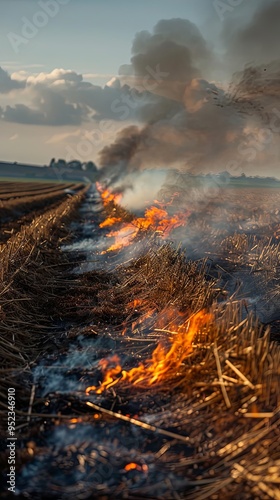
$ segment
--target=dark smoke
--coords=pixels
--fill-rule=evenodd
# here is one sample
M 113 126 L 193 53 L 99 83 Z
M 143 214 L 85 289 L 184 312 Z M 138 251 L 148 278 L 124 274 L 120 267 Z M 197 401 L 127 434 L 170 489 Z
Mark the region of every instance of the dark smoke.
M 161 70 L 167 73 L 166 80 L 177 80 L 185 83 L 193 78 L 198 77 L 208 69 L 214 60 L 214 56 L 198 28 L 193 23 L 188 20 L 177 18 L 178 19 L 163 20 L 159 21 L 153 30 L 152 34 L 146 31 L 142 31 L 135 36 L 132 47 L 132 54 L 130 70 L 131 74 L 139 75 L 145 77 L 147 74 L 147 67 L 155 68 L 160 65 Z M 121 74 L 122 68 L 119 69 Z
M 279 31 L 280 8 L 280 2 L 276 0 L 272 1 L 263 1 L 261 6 L 255 13 L 247 25 L 240 28 L 235 25 L 231 26 L 229 21 L 226 23 L 223 37 L 227 47 L 227 51 L 225 61 L 230 63 L 231 71 L 242 71 L 245 65 L 257 66 L 263 64 L 268 64 L 272 61 L 279 60 L 280 30 Z
M 100 152 L 100 160 L 103 174 L 113 182 L 129 173 L 149 168 L 169 168 L 196 173 L 229 171 L 235 175 L 247 170 L 260 174 L 264 163 L 272 170 L 278 163 L 279 152 L 278 141 L 278 112 L 280 73 L 280 64 L 278 52 L 280 33 L 278 26 L 280 2 L 270 2 L 262 5 L 242 29 L 237 24 L 227 25 L 227 34 L 223 34 L 223 40 L 226 45 L 224 58 L 225 68 L 231 67 L 234 71 L 230 86 L 208 81 L 218 60 L 196 26 L 189 21 L 181 19 L 161 20 L 151 33 L 144 31 L 137 34 L 133 42 L 131 64 L 120 68 L 120 82 L 126 82 L 132 87 L 143 89 L 143 83 L 149 86 L 149 93 L 163 97 L 156 102 L 156 108 L 150 100 L 147 115 L 151 117 L 141 129 L 135 126 L 127 127 L 117 135 L 115 141 Z M 238 163 L 238 172 L 231 172 L 231 165 Z
M 104 147 L 100 154 L 100 163 L 103 168 L 102 173 L 104 177 L 110 179 L 110 183 L 114 183 L 125 174 L 129 173 L 129 166 L 130 162 L 141 149 L 144 145 L 145 141 L 147 141 L 149 137 L 149 127 L 142 128 L 142 130 L 135 126 L 131 126 L 122 130 L 118 135 L 114 143 L 109 146 Z
M 275 61 L 275 62 L 258 66 L 248 66 L 241 72 L 235 74 L 231 86 L 231 96 L 233 101 L 251 105 L 255 104 L 255 108 L 260 110 L 265 108 L 268 110 L 271 105 L 273 106 L 278 105 L 280 94 L 280 61 Z

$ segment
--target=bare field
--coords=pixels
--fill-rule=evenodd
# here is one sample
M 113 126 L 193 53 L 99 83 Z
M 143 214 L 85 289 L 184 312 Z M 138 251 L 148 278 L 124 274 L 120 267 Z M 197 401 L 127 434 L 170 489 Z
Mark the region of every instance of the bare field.
M 33 339 L 34 332 L 38 332 L 39 338 L 46 327 L 41 322 L 49 323 L 49 311 L 44 309 L 42 305 L 53 292 L 49 280 L 55 273 L 55 269 L 48 265 L 58 265 L 63 257 L 59 249 L 59 244 L 67 235 L 66 225 L 75 215 L 76 207 L 80 204 L 85 192 L 86 187 L 79 185 L 75 194 L 71 196 L 64 193 L 65 185 L 61 188 L 60 193 L 54 197 L 47 195 L 37 194 L 37 190 L 34 190 L 34 197 L 29 198 L 30 202 L 21 206 L 22 211 L 26 210 L 27 214 L 23 217 L 16 218 L 15 206 L 19 210 L 18 205 L 10 207 L 12 217 L 9 223 L 10 230 L 7 231 L 8 222 L 1 227 L 1 239 L 6 241 L 1 243 L 0 248 L 1 271 L 0 278 L 0 307 L 1 329 L 1 366 L 4 371 L 15 363 L 21 365 L 34 354 L 33 348 L 28 348 L 30 342 L 36 352 L 39 345 L 34 344 Z M 38 208 L 38 197 L 41 203 Z M 26 352 L 27 359 L 22 353 Z M 36 200 L 33 205 L 32 198 Z M 22 186 L 18 185 L 18 190 Z
M 84 185 L 79 183 L 59 184 L 29 183 L 18 183 L 0 182 L 0 226 L 1 230 L 0 237 L 0 242 L 5 242 L 12 235 L 25 225 L 31 223 L 36 216 L 41 215 L 46 211 L 52 208 L 54 210 L 61 202 L 69 197 L 69 192 L 78 192 Z
M 17 196 L 21 196 L 21 192 L 42 192 L 46 190 L 52 190 L 59 189 L 68 184 L 62 184 L 62 183 L 58 185 L 53 183 L 33 182 L 27 181 L 23 182 L 17 181 L 19 182 L 13 182 L 1 180 L 0 185 L 0 195 L 7 194 L 7 197 L 13 196 L 14 192 Z

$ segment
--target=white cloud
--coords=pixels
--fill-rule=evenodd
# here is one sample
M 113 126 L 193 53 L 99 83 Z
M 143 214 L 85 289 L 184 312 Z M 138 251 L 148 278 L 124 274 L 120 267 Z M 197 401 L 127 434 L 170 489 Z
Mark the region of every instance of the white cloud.
M 31 85 L 35 85 L 39 84 L 48 86 L 55 85 L 59 82 L 63 82 L 69 85 L 77 85 L 83 81 L 83 76 L 78 74 L 74 71 L 70 70 L 66 70 L 62 68 L 57 68 L 52 71 L 48 73 L 46 72 L 35 73 L 30 75 L 27 71 L 21 70 L 12 74 L 12 78 L 20 80 L 20 81 L 25 80 L 27 84 Z
M 1 100 L 3 106 L 2 119 L 14 122 L 43 125 L 78 125 L 90 121 L 99 122 L 103 120 L 112 120 L 116 122 L 121 122 L 137 120 L 144 121 L 150 118 L 155 106 L 157 115 L 160 109 L 162 98 L 147 92 L 141 92 L 122 84 L 118 78 L 111 75 L 102 75 L 111 78 L 105 86 L 95 85 L 86 80 L 84 76 L 69 69 L 57 68 L 50 72 L 33 73 L 23 70 L 13 72 L 11 76 L 2 69 L 2 78 L 6 88 L 6 92 L 12 93 L 13 100 L 7 100 L 6 105 Z M 86 76 L 96 76 L 99 74 L 90 73 Z
M 25 82 L 26 82 L 29 75 L 29 73 L 27 71 L 23 70 L 18 70 L 20 71 L 13 72 L 11 75 L 12 78 L 18 81 Z

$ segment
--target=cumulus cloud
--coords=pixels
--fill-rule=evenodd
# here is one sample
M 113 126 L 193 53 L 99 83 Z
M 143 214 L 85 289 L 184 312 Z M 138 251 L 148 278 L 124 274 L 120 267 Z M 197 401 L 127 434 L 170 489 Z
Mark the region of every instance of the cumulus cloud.
M 50 87 L 51 86 L 56 86 L 62 84 L 66 86 L 68 85 L 71 86 L 71 85 L 76 86 L 83 82 L 83 76 L 71 70 L 66 70 L 61 68 L 59 69 L 55 69 L 49 73 L 43 72 L 36 74 L 31 75 L 27 72 L 23 70 L 15 72 L 11 75 L 12 78 L 19 81 L 24 81 L 28 85 L 41 85 Z
M 0 80 L 3 84 L 0 90 L 7 92 L 13 89 L 25 89 L 24 98 L 26 102 L 17 103 L 13 106 L 8 105 L 2 112 L 2 120 L 30 124 L 63 126 L 64 125 L 78 125 L 83 121 L 87 121 L 91 118 L 95 120 L 107 119 L 118 120 L 122 115 L 122 96 L 127 96 L 129 90 L 107 87 L 103 88 L 84 81 L 83 76 L 71 70 L 56 69 L 49 73 L 43 72 L 31 75 L 24 71 L 13 73 L 11 77 L 6 71 L 0 69 Z M 135 116 L 134 112 L 130 114 Z
M 56 69 L 49 73 L 43 72 L 31 75 L 24 71 L 13 73 L 11 77 L 5 72 L 15 88 L 25 88 L 25 102 L 17 103 L 12 107 L 8 105 L 2 114 L 2 119 L 15 122 L 45 125 L 74 125 L 91 120 L 98 123 L 102 120 L 123 121 L 134 121 L 145 122 L 157 119 L 164 115 L 168 115 L 172 109 L 178 105 L 174 101 L 144 89 L 140 90 L 121 83 L 117 78 L 103 87 L 84 81 L 84 77 L 71 70 Z
M 13 106 L 8 105 L 1 113 L 3 120 L 11 122 L 32 125 L 50 125 L 54 126 L 69 125 L 78 125 L 82 122 L 83 114 L 83 108 L 66 102 L 65 98 L 61 95 L 52 91 L 52 90 L 44 88 L 38 92 L 34 91 L 32 102 L 32 106 L 28 106 L 24 104 L 17 104 Z
M 87 116 L 87 110 L 85 106 L 77 100 L 73 102 L 67 97 L 66 90 L 72 86 L 77 87 L 83 83 L 83 77 L 70 70 L 57 69 L 49 73 L 42 73 L 30 75 L 24 71 L 15 72 L 10 76 L 6 71 L 0 68 L 0 72 L 1 92 L 8 92 L 12 90 L 24 89 L 24 93 L 20 97 L 25 101 L 11 105 L 3 106 L 1 112 L 1 119 L 10 122 L 24 124 L 59 126 L 70 125 L 79 125 Z M 14 91 L 14 96 L 18 95 Z
M 0 67 L 0 93 L 5 94 L 17 89 L 22 89 L 26 86 L 25 81 L 21 81 L 13 78 L 9 75 L 9 73 Z

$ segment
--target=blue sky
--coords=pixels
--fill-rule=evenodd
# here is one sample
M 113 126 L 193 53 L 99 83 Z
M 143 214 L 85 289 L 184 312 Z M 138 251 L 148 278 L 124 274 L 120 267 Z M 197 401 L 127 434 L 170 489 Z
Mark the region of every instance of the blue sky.
M 203 28 L 209 18 L 215 21 L 217 16 L 210 0 L 144 0 L 140 2 L 133 0 L 69 0 L 68 4 L 60 6 L 59 13 L 37 32 L 39 33 L 25 45 L 19 45 L 19 54 L 15 53 L 7 36 L 8 33 L 13 32 L 20 35 L 24 24 L 22 17 L 32 20 L 33 16 L 41 9 L 36 0 L 1 0 L 0 30 L 1 34 L 1 63 L 3 67 L 14 69 L 19 67 L 26 69 L 38 64 L 46 71 L 61 67 L 83 73 L 104 74 L 117 74 L 120 65 L 129 61 L 131 44 L 136 32 L 143 30 L 151 30 L 160 19 L 166 19 L 177 17 L 190 19 Z

